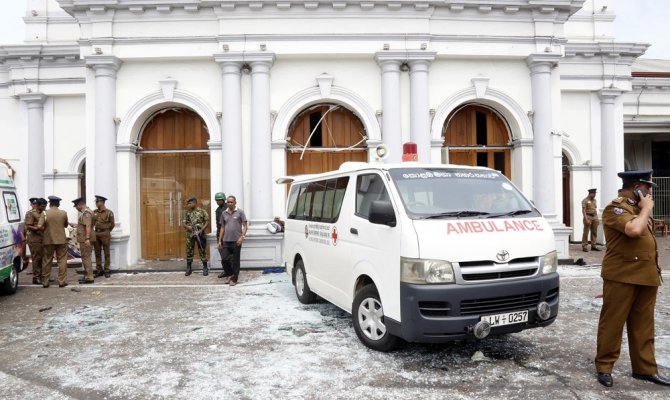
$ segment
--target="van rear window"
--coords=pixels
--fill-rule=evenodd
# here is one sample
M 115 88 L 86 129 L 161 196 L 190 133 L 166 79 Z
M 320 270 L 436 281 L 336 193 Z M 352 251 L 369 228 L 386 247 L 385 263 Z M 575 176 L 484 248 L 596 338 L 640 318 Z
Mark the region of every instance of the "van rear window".
M 294 184 L 291 189 L 288 201 L 288 218 L 293 219 L 331 223 L 335 223 L 338 219 L 349 177 L 336 178 L 305 183 Z

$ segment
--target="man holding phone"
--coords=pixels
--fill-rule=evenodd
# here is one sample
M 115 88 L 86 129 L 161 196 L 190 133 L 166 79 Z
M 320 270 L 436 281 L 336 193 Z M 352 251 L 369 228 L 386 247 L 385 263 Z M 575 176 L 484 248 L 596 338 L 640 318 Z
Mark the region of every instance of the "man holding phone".
M 661 272 L 658 262 L 657 245 L 651 223 L 651 218 L 654 202 L 650 192 L 655 185 L 651 180 L 652 170 L 622 172 L 617 175 L 624 181 L 618 196 L 604 209 L 602 218 L 607 246 L 602 265 L 601 277 L 603 278 L 603 304 L 598 325 L 597 352 L 595 359 L 598 382 L 607 387 L 613 386 L 612 369 L 620 354 L 624 324 L 626 325 L 633 378 L 647 381 L 662 385 L 670 386 L 670 379 L 659 375 L 655 358 L 654 337 L 654 312 L 657 292 L 661 282 Z

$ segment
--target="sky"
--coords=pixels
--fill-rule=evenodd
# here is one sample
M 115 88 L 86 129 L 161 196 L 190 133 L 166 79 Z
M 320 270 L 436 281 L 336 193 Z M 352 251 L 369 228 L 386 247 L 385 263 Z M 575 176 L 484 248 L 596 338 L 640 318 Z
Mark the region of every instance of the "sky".
M 614 32 L 616 41 L 625 42 L 642 42 L 653 44 L 642 58 L 655 58 L 670 59 L 670 40 L 666 40 L 667 25 L 670 20 L 670 1 L 666 0 L 594 0 L 601 4 L 608 4 L 608 11 L 614 12 L 617 17 L 615 21 Z M 16 44 L 22 42 L 24 31 L 22 17 L 25 13 L 26 0 L 0 0 L 0 44 Z

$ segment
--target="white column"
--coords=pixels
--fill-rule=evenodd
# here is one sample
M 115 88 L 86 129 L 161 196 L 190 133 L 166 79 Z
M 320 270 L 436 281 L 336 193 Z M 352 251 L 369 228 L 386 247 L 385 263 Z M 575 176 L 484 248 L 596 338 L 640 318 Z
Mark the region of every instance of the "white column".
M 222 71 L 222 115 L 221 119 L 222 131 L 221 149 L 222 153 L 222 163 L 224 171 L 222 178 L 222 190 L 228 195 L 234 195 L 240 205 L 244 204 L 242 144 L 241 101 L 241 69 L 243 62 L 242 54 L 236 53 L 222 53 L 214 56 Z
M 383 142 L 389 150 L 389 155 L 386 161 L 392 163 L 397 162 L 401 162 L 402 158 L 401 104 L 400 95 L 400 67 L 402 62 L 399 56 L 393 53 L 379 52 L 375 57 L 377 62 L 381 68 L 382 120 L 382 136 Z
M 270 70 L 275 58 L 274 53 L 245 54 L 245 59 L 249 61 L 251 72 L 251 122 L 250 126 L 251 134 L 250 143 L 252 159 L 250 165 L 250 208 L 248 218 L 255 224 L 265 224 L 273 219 L 272 210 L 272 172 L 270 110 Z
M 551 54 L 532 54 L 527 59 L 527 63 L 531 71 L 532 100 L 533 112 L 533 199 L 537 208 L 549 219 L 556 219 L 556 208 L 554 158 L 554 153 L 552 133 L 552 94 L 551 71 L 560 56 Z
M 433 52 L 425 54 L 421 53 L 417 55 L 409 55 L 408 65 L 410 69 L 409 73 L 410 79 L 410 139 L 417 144 L 418 162 L 431 163 L 431 142 L 429 94 L 429 81 L 428 77 L 429 67 L 435 56 Z
M 623 159 L 620 163 L 617 156 L 618 152 L 616 148 L 620 148 L 623 155 L 623 135 L 617 135 L 617 118 L 615 112 L 615 103 L 617 99 L 623 92 L 618 89 L 602 89 L 599 93 L 601 104 L 601 160 L 602 164 L 601 177 L 601 191 L 600 198 L 606 204 L 611 199 L 617 197 L 618 189 L 621 183 L 616 174 L 624 170 Z
M 39 93 L 25 93 L 19 95 L 20 100 L 26 103 L 27 108 L 28 120 L 27 152 L 29 161 L 27 164 L 27 194 L 31 197 L 44 197 L 44 183 L 42 175 L 44 172 L 44 103 L 47 97 L 43 94 Z
M 94 113 L 95 125 L 95 142 L 93 148 L 95 153 L 93 185 L 95 194 L 107 197 L 106 207 L 117 213 L 123 212 L 118 209 L 118 180 L 116 142 L 116 125 L 114 120 L 116 116 L 116 76 L 122 62 L 116 56 L 98 55 L 93 55 L 86 58 L 87 65 L 93 68 L 95 75 Z

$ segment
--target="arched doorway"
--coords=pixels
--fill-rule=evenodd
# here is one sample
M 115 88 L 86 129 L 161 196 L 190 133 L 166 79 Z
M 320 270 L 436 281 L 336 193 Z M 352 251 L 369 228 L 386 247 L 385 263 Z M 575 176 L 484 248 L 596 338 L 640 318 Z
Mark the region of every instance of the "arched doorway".
M 149 118 L 142 129 L 140 144 L 140 169 L 141 179 L 140 188 L 141 210 L 141 257 L 147 260 L 185 258 L 185 245 L 182 221 L 185 215 L 185 201 L 191 196 L 198 196 L 198 205 L 210 211 L 210 159 L 207 144 L 209 136 L 205 122 L 194 112 L 185 108 L 171 108 L 158 111 Z
M 489 167 L 498 170 L 511 180 L 511 152 L 512 148 L 509 131 L 505 120 L 495 111 L 487 107 L 479 105 L 466 105 L 455 110 L 447 119 L 443 128 L 444 145 L 448 150 L 449 163 L 454 164 Z
M 367 161 L 367 149 L 365 128 L 359 119 L 351 111 L 340 105 L 330 104 L 320 104 L 307 108 L 297 115 L 289 128 L 287 144 L 287 175 L 311 174 L 335 170 L 343 163 L 347 161 Z
M 571 225 L 571 195 L 570 188 L 571 184 L 570 177 L 570 161 L 566 154 L 562 152 L 562 199 L 563 221 L 563 225 L 570 227 Z

